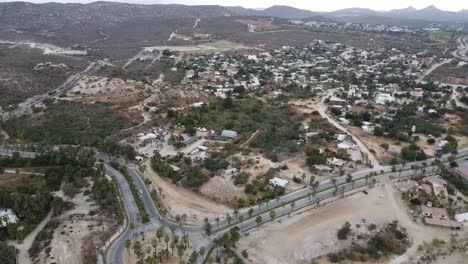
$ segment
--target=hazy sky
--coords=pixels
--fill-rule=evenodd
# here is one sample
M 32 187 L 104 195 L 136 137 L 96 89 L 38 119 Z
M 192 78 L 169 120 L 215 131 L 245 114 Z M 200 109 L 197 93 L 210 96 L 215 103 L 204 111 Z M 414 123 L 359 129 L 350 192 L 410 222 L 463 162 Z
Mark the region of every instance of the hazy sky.
M 241 6 L 251 8 L 262 8 L 274 5 L 287 5 L 315 11 L 328 11 L 352 7 L 363 7 L 378 10 L 386 10 L 398 8 L 404 8 L 410 6 L 420 9 L 430 5 L 434 5 L 439 8 L 445 10 L 458 11 L 462 9 L 468 9 L 468 0 L 252 0 L 248 1 L 244 0 L 114 0 L 117 2 L 140 3 L 150 4 L 151 3 L 174 3 L 194 5 L 201 5 L 206 4 L 230 6 Z M 91 0 L 58 0 L 54 1 L 46 0 L 30 0 L 29 2 L 39 3 L 48 2 L 65 2 L 84 3 L 95 2 Z M 5 0 L 0 0 L 0 2 L 9 2 Z

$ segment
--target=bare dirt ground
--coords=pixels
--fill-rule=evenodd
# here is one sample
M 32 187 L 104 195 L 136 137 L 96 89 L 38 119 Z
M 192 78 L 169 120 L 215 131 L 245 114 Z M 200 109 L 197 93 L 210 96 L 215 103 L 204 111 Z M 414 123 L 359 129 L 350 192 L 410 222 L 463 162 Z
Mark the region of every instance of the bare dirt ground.
M 90 198 L 80 193 L 70 200 L 76 207 L 64 213 L 57 218 L 61 220 L 60 226 L 54 232 L 53 238 L 50 246 L 51 248 L 50 257 L 46 256 L 45 251 L 40 254 L 38 263 L 61 263 L 80 264 L 84 263 L 85 258 L 84 249 L 91 246 L 93 250 L 97 250 L 92 246 L 99 244 L 102 234 L 109 231 L 112 224 L 102 217 L 97 215 L 91 216 L 90 212 L 97 210 L 97 206 L 95 206 Z
M 143 174 L 145 178 L 149 178 L 152 182 L 152 187 L 156 189 L 161 188 L 162 192 L 163 200 L 171 215 L 173 216 L 187 214 L 187 223 L 201 223 L 205 217 L 212 219 L 231 211 L 231 209 L 224 205 L 215 202 L 210 199 L 179 186 L 173 184 L 158 175 L 150 169 L 150 162 L 148 161 L 144 163 L 147 167 Z
M 386 150 L 380 145 L 384 144 L 388 144 L 390 148 L 394 147 L 395 148 L 402 148 L 409 144 L 400 141 L 400 145 L 396 145 L 396 141 L 387 138 L 374 136 L 373 134 L 365 133 L 360 127 L 347 126 L 348 130 L 354 135 L 360 139 L 367 146 L 369 150 L 375 151 L 376 157 L 380 163 L 389 165 L 394 157 Z
M 126 95 L 135 92 L 140 85 L 141 89 L 148 88 L 142 83 L 137 81 L 131 80 L 125 80 L 118 78 L 111 78 L 95 76 L 86 76 L 76 85 L 68 92 L 68 96 L 72 96 L 77 93 L 85 95 L 107 94 L 111 93 L 117 95 Z
M 271 19 L 259 19 L 255 20 L 251 19 L 237 19 L 239 20 L 235 20 L 235 21 L 248 26 L 248 31 L 251 32 L 257 32 L 272 31 L 280 29 L 281 27 L 274 25 L 273 24 Z
M 215 177 L 211 178 L 208 182 L 201 187 L 200 192 L 211 199 L 217 202 L 224 204 L 228 204 L 232 202 L 236 198 L 243 198 L 247 200 L 246 196 L 244 192 L 244 188 L 235 186 L 231 180 L 232 179 L 215 176 Z
M 7 171 L 3 172 L 5 173 L 0 174 L 0 186 L 5 188 L 10 191 L 15 191 L 17 186 L 27 182 L 28 183 L 34 186 L 37 186 L 43 183 L 43 177 L 39 175 L 31 175 L 27 173 L 19 173 L 19 174 Z
M 158 46 L 146 47 L 147 49 L 151 49 L 161 51 L 166 50 L 182 52 L 198 52 L 217 51 L 222 52 L 220 51 L 242 50 L 246 50 L 253 49 L 253 47 L 248 46 L 238 43 L 231 42 L 225 41 L 217 41 L 219 42 L 189 46 Z
M 347 246 L 346 242 L 339 242 L 336 235 L 337 230 L 342 226 L 344 222 L 349 221 L 352 225 L 361 224 L 363 218 L 367 219 L 367 223 L 382 224 L 398 219 L 400 225 L 406 228 L 413 242 L 408 255 L 412 254 L 423 241 L 430 242 L 433 238 L 448 239 L 451 230 L 436 228 L 413 222 L 406 212 L 406 205 L 401 201 L 399 193 L 388 183 L 385 187 L 381 185 L 369 190 L 369 196 L 359 192 L 346 198 L 338 200 L 320 208 L 287 218 L 283 218 L 274 222 L 267 223 L 259 228 L 253 229 L 248 236 L 241 238 L 238 249 L 248 249 L 250 263 L 310 263 L 311 259 L 337 251 L 341 248 Z M 378 198 L 379 194 L 383 194 L 383 198 Z M 407 254 L 401 259 L 407 259 Z M 278 224 L 279 220 L 283 223 Z

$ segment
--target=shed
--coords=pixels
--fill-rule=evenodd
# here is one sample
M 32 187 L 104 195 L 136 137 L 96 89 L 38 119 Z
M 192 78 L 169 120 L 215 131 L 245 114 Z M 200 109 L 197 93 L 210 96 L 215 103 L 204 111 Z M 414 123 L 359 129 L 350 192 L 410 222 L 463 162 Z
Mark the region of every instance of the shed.
M 221 134 L 221 136 L 227 138 L 231 139 L 237 137 L 238 133 L 236 131 L 228 130 L 223 130 Z
M 286 188 L 286 187 L 288 184 L 289 183 L 288 180 L 286 180 L 279 178 L 275 177 L 275 178 L 269 180 L 269 183 L 274 186 L 283 187 L 281 188 Z

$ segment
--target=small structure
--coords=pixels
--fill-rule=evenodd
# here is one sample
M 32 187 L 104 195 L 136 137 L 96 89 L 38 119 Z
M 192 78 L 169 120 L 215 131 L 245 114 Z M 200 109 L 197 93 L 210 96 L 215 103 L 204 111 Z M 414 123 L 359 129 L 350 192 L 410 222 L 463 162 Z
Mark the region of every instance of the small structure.
M 192 136 L 194 137 L 191 137 L 187 139 L 182 142 L 186 147 L 192 144 L 197 141 L 198 141 L 198 137 L 196 136 Z
M 328 104 L 332 106 L 340 106 L 344 107 L 346 104 L 346 100 L 335 97 L 333 97 L 329 99 Z
M 269 183 L 274 186 L 285 188 L 286 188 L 289 182 L 290 181 L 286 180 L 280 178 L 274 177 L 274 178 L 269 180 Z
M 149 133 L 144 135 L 143 135 L 139 137 L 139 139 L 142 143 L 146 144 L 150 143 L 156 139 L 157 137 L 157 135 L 153 133 Z
M 374 100 L 376 104 L 380 104 L 393 103 L 395 101 L 395 97 L 392 96 L 392 95 L 385 93 L 376 93 L 375 97 L 374 95 Z
M 438 176 L 432 176 L 430 177 L 426 177 L 422 180 L 425 182 L 431 185 L 432 187 L 432 191 L 433 191 L 435 195 L 445 198 L 448 197 L 448 193 L 446 187 L 447 184 L 445 180 L 444 180 Z
M 179 174 L 179 175 L 184 173 L 184 170 L 179 167 L 178 167 L 174 165 L 170 164 L 169 166 L 172 168 L 175 173 Z
M 326 164 L 333 167 L 342 167 L 345 163 L 345 161 L 344 160 L 333 157 L 334 158 L 329 158 L 326 160 Z
M 228 130 L 223 130 L 221 134 L 221 136 L 226 138 L 231 139 L 236 138 L 238 134 L 236 131 Z
M 459 230 L 462 228 L 462 224 L 459 223 L 451 220 L 447 220 L 431 218 L 424 218 L 424 220 L 426 224 L 449 228 L 453 230 Z
M 0 207 L 0 227 L 5 227 L 10 224 L 16 223 L 18 221 L 18 217 L 17 216 L 13 211 L 14 210 L 10 209 Z
M 432 218 L 446 220 L 448 219 L 448 214 L 446 209 L 444 208 L 438 208 L 432 207 L 430 203 L 429 202 L 428 206 L 424 205 L 421 205 L 422 215 L 427 218 Z
M 337 146 L 338 149 L 347 149 L 345 150 L 352 149 L 358 149 L 358 146 L 355 144 L 348 141 L 345 141 L 340 143 Z
M 461 222 L 468 222 L 468 211 L 467 213 L 457 214 L 455 216 L 455 220 L 460 223 Z

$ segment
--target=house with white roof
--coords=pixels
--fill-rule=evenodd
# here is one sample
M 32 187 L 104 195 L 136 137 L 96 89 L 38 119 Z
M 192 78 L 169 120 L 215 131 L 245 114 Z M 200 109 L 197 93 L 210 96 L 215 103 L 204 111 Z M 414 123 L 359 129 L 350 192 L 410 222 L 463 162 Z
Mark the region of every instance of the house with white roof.
M 286 188 L 289 182 L 290 181 L 286 180 L 280 178 L 274 177 L 274 178 L 269 180 L 269 183 L 274 186 L 283 187 L 281 188 Z
M 10 224 L 16 223 L 18 221 L 18 217 L 17 216 L 13 211 L 12 209 L 2 208 L 0 206 L 0 227 L 4 227 Z

